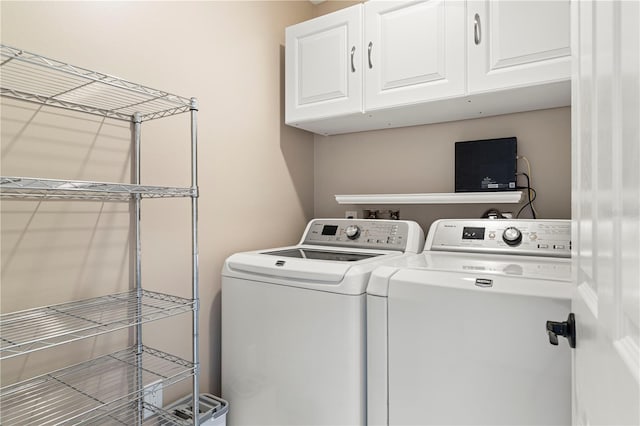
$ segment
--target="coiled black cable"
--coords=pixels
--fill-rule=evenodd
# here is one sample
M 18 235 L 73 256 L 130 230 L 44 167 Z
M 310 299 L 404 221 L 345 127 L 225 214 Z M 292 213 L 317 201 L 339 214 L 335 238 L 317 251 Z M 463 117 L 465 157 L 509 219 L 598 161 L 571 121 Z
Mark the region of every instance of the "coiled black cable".
M 537 196 L 537 192 L 530 185 L 530 179 L 527 173 L 518 173 L 518 175 L 522 175 L 526 177 L 527 183 L 527 187 L 517 187 L 517 189 L 527 189 L 528 202 L 520 209 L 516 215 L 516 218 L 519 218 L 523 210 L 529 205 L 532 215 L 533 219 L 537 219 L 536 214 L 532 204 L 535 200 Z M 533 198 L 531 195 L 533 192 Z

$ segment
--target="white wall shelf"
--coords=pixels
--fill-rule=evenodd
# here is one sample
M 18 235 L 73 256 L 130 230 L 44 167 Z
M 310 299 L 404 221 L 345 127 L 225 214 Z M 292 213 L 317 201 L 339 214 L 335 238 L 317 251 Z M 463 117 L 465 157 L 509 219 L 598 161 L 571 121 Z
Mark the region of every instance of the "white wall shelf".
M 523 195 L 523 191 L 503 191 L 499 192 L 476 192 L 454 193 L 429 193 L 407 194 L 365 194 L 343 195 L 334 195 L 338 204 L 447 204 L 489 204 L 518 203 L 522 201 Z

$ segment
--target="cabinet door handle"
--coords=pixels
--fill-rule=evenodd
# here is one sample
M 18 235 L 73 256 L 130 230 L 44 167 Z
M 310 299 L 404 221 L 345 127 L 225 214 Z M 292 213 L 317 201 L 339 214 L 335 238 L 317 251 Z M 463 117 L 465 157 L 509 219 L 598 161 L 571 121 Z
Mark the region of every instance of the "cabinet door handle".
M 474 40 L 476 45 L 479 45 L 481 41 L 481 23 L 479 15 L 476 13 L 474 17 Z
M 354 56 L 356 48 L 354 45 L 351 50 L 351 56 L 350 54 L 351 64 L 351 69 L 352 73 L 356 71 L 354 63 Z
M 368 47 L 368 64 L 370 69 L 372 69 L 373 65 L 372 64 L 372 60 L 371 56 L 373 44 L 371 43 L 373 42 L 369 42 Z

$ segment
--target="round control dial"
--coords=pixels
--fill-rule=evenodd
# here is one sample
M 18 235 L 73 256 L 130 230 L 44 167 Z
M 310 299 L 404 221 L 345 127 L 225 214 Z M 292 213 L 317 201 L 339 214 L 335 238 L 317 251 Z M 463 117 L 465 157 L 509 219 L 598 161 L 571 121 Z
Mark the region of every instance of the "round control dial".
M 515 246 L 519 244 L 522 240 L 522 235 L 521 231 L 514 227 L 509 227 L 504 230 L 502 237 L 503 241 L 510 246 Z
M 356 225 L 349 225 L 345 230 L 345 234 L 349 239 L 353 240 L 357 239 L 360 235 L 361 232 L 359 227 Z

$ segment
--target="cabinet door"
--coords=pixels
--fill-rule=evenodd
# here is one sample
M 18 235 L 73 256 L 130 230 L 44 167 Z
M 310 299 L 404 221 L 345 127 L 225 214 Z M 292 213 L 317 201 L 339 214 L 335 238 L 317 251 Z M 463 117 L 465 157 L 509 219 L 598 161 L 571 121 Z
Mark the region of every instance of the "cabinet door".
M 467 18 L 468 73 L 469 93 L 471 93 L 517 86 L 526 86 L 555 81 L 569 80 L 571 75 L 570 48 L 570 0 L 532 1 L 497 0 L 468 1 Z
M 295 125 L 296 122 L 348 114 L 362 111 L 362 56 L 361 52 L 362 28 L 362 5 L 358 4 L 354 6 L 286 28 L 285 80 L 286 102 L 286 123 Z
M 464 61 L 464 27 L 465 15 L 464 2 L 455 0 L 428 0 L 424 1 L 370 1 L 365 4 L 365 43 L 366 55 L 364 59 L 365 73 L 365 110 L 417 103 L 430 100 L 455 96 L 464 94 L 465 88 Z

